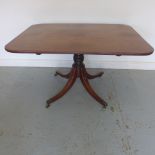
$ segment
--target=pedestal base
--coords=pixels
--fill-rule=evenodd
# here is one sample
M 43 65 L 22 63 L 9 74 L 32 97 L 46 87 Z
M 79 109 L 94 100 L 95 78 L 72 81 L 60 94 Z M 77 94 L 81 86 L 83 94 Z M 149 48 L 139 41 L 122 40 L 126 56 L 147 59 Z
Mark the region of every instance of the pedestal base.
M 105 108 L 106 108 L 107 104 L 104 100 L 100 98 L 92 88 L 90 84 L 89 83 L 88 79 L 93 79 L 99 77 L 103 75 L 103 72 L 101 72 L 95 75 L 90 75 L 86 70 L 85 66 L 83 62 L 84 61 L 84 57 L 83 54 L 74 54 L 73 60 L 74 58 L 74 63 L 73 63 L 71 71 L 67 74 L 63 74 L 59 72 L 56 72 L 55 75 L 56 76 L 58 75 L 69 80 L 67 82 L 66 84 L 62 90 L 56 95 L 48 100 L 47 99 L 47 103 L 46 107 L 48 108 L 51 104 L 52 103 L 60 98 L 67 93 L 67 91 L 71 88 L 78 77 L 79 77 L 84 87 L 89 94 Z

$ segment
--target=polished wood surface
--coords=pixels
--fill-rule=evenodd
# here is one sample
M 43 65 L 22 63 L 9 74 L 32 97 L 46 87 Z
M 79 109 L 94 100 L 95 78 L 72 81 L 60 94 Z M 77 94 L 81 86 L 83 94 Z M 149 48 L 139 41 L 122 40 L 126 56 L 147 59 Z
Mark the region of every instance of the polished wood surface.
M 112 55 L 148 55 L 152 53 L 153 49 L 134 29 L 129 26 L 125 25 L 117 24 L 39 24 L 37 25 L 33 25 L 21 34 L 8 44 L 6 45 L 5 49 L 10 52 L 17 53 L 30 53 L 43 54 L 47 53 L 52 54 L 52 53 L 59 54 L 89 54 Z
M 66 84 L 60 92 L 48 100 L 47 99 L 47 103 L 46 107 L 48 108 L 51 104 L 52 103 L 54 102 L 63 96 L 68 92 L 75 82 L 77 78 L 77 73 L 78 75 L 77 69 L 73 67 L 71 71 L 71 73 Z
M 102 98 L 98 96 L 96 92 L 94 91 L 89 82 L 88 79 L 93 79 L 99 77 L 103 75 L 103 72 L 101 72 L 98 74 L 94 75 L 90 75 L 86 70 L 85 66 L 83 62 L 84 61 L 84 57 L 83 54 L 74 54 L 74 63 L 73 63 L 71 71 L 67 74 L 63 74 L 59 72 L 55 72 L 57 73 L 54 75 L 58 75 L 64 78 L 67 78 L 68 80 L 66 84 L 62 90 L 54 96 L 47 100 L 47 104 L 46 106 L 47 108 L 54 102 L 66 94 L 70 89 L 73 85 L 78 77 L 81 81 L 84 87 L 89 94 L 98 102 L 105 108 L 106 108 L 107 104 Z
M 95 75 L 91 75 L 86 71 L 84 63 L 83 64 L 84 58 L 84 54 L 89 54 L 112 55 L 148 55 L 153 52 L 153 48 L 132 28 L 130 26 L 117 24 L 37 24 L 39 25 L 34 25 L 30 27 L 25 31 L 5 46 L 5 49 L 10 52 L 17 53 L 25 53 L 48 54 L 74 54 L 74 62 L 71 71 L 67 74 L 63 74 L 59 72 L 55 74 L 67 79 L 68 79 L 67 83 L 61 91 L 54 96 L 47 100 L 47 108 L 54 102 L 66 94 L 71 88 L 75 82 L 77 78 L 80 78 L 81 82 L 88 93 L 98 102 L 105 108 L 107 104 L 102 98 L 98 96 L 91 86 L 88 80 L 91 79 L 102 76 L 104 72 L 101 72 Z

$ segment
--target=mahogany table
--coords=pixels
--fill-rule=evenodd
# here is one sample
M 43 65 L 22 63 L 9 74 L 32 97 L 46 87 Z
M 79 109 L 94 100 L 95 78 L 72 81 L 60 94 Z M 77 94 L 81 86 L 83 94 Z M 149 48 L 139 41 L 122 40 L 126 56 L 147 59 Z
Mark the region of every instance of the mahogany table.
M 68 79 L 67 83 L 61 91 L 56 95 L 48 100 L 46 106 L 47 108 L 55 101 L 60 98 L 71 88 L 78 77 L 79 77 L 84 87 L 89 94 L 105 108 L 108 104 L 102 99 L 98 96 L 91 86 L 88 80 L 91 79 L 102 76 L 103 72 L 101 72 L 95 75 L 90 75 L 86 70 L 84 63 L 83 64 L 84 58 L 84 54 L 99 55 L 118 55 L 116 56 L 125 55 L 148 55 L 153 52 L 153 48 L 130 26 L 118 24 L 36 24 L 38 25 L 33 25 L 5 46 L 5 48 L 8 52 L 17 53 L 24 53 L 47 54 L 74 54 L 73 58 L 74 62 L 71 71 L 67 74 L 63 74 L 59 72 L 55 74 L 67 79 Z

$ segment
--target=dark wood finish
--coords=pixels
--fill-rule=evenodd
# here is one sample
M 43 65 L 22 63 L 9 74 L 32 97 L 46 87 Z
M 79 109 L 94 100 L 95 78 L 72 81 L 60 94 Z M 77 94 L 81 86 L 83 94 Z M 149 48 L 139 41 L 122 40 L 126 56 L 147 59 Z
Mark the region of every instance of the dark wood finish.
M 148 55 L 152 53 L 153 49 L 134 29 L 129 26 L 125 25 L 117 24 L 39 24 L 37 25 L 33 25 L 8 44 L 5 48 L 7 51 L 15 53 L 34 53 L 39 54 L 43 53 L 44 54 L 49 53 L 49 54 L 53 53 L 60 54 L 89 54 L 112 55 Z
M 51 103 L 57 100 L 63 96 L 64 96 L 67 91 L 72 87 L 77 77 L 77 72 L 76 68 L 72 68 L 71 75 L 68 81 L 63 89 L 56 95 L 48 100 L 47 99 L 47 103 L 46 107 L 48 108 L 49 107 Z
M 105 73 L 103 72 L 99 72 L 98 74 L 94 75 L 89 74 L 86 70 L 85 73 L 88 79 L 93 79 L 99 77 L 100 77 Z
M 47 103 L 46 107 L 48 108 L 51 104 L 52 103 L 60 98 L 71 88 L 78 77 L 80 77 L 80 79 L 84 87 L 91 96 L 105 108 L 106 108 L 107 104 L 104 100 L 100 98 L 92 88 L 89 83 L 88 80 L 88 78 L 93 79 L 97 77 L 99 77 L 104 73 L 102 72 L 98 74 L 93 76 L 93 75 L 88 74 L 85 68 L 85 66 L 83 62 L 84 60 L 84 56 L 81 54 L 74 54 L 74 65 L 73 63 L 71 71 L 67 74 L 65 75 L 58 72 L 56 72 L 56 75 L 60 75 L 62 77 L 69 79 L 64 88 L 56 95 L 48 100 L 47 99 Z
M 106 107 L 107 103 L 97 95 L 90 85 L 88 79 L 93 79 L 102 76 L 103 72 L 101 72 L 95 75 L 91 75 L 86 71 L 85 66 L 83 62 L 84 58 L 84 54 L 114 55 L 120 56 L 123 55 L 148 55 L 153 52 L 153 48 L 130 26 L 118 24 L 39 24 L 37 25 L 33 25 L 5 46 L 6 50 L 13 53 L 25 53 L 46 54 L 74 54 L 74 63 L 71 70 L 68 74 L 62 74 L 58 72 L 54 75 L 58 75 L 64 78 L 68 79 L 68 81 L 62 90 L 56 95 L 48 100 L 46 107 L 48 108 L 52 103 L 60 98 L 71 88 L 78 77 L 79 77 L 84 87 L 89 94 L 104 107 Z
M 65 74 L 59 73 L 61 72 L 56 71 L 55 76 L 59 75 L 60 76 L 64 78 L 69 79 L 71 75 L 72 71 L 72 69 L 69 73 Z
M 106 108 L 107 104 L 104 100 L 100 98 L 92 88 L 89 83 L 87 77 L 87 75 L 85 73 L 85 68 L 83 67 L 81 68 L 80 69 L 80 79 L 84 87 L 91 96 L 97 101 L 105 108 Z
M 100 72 L 94 75 L 89 74 L 85 69 L 85 73 L 87 77 L 87 78 L 91 80 L 92 79 L 96 79 L 94 78 L 101 77 L 104 73 L 105 72 Z M 69 79 L 69 78 L 71 74 L 71 70 L 69 73 L 65 74 L 61 73 L 57 71 L 56 70 L 55 76 L 59 75 L 60 76 L 64 78 Z M 79 78 L 79 75 L 78 76 Z

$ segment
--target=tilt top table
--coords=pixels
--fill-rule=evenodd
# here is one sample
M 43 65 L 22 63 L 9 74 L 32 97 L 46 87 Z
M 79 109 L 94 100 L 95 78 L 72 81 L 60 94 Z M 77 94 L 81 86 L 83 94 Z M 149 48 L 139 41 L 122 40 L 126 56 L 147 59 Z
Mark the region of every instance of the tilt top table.
M 54 54 L 73 54 L 73 58 L 74 62 L 71 71 L 67 74 L 63 74 L 59 72 L 55 74 L 67 79 L 68 79 L 67 83 L 61 91 L 56 95 L 48 100 L 46 106 L 47 108 L 55 101 L 60 98 L 71 88 L 78 77 L 79 77 L 84 87 L 89 94 L 105 108 L 108 104 L 102 99 L 96 93 L 91 86 L 88 80 L 91 79 L 102 76 L 103 72 L 101 72 L 95 75 L 90 75 L 86 70 L 84 63 L 83 64 L 84 58 L 84 54 L 99 55 L 118 55 L 116 56 L 125 55 L 148 55 L 153 53 L 153 48 L 130 26 L 118 24 L 36 24 L 38 25 L 33 25 L 5 46 L 5 48 L 8 52 L 17 53 Z

